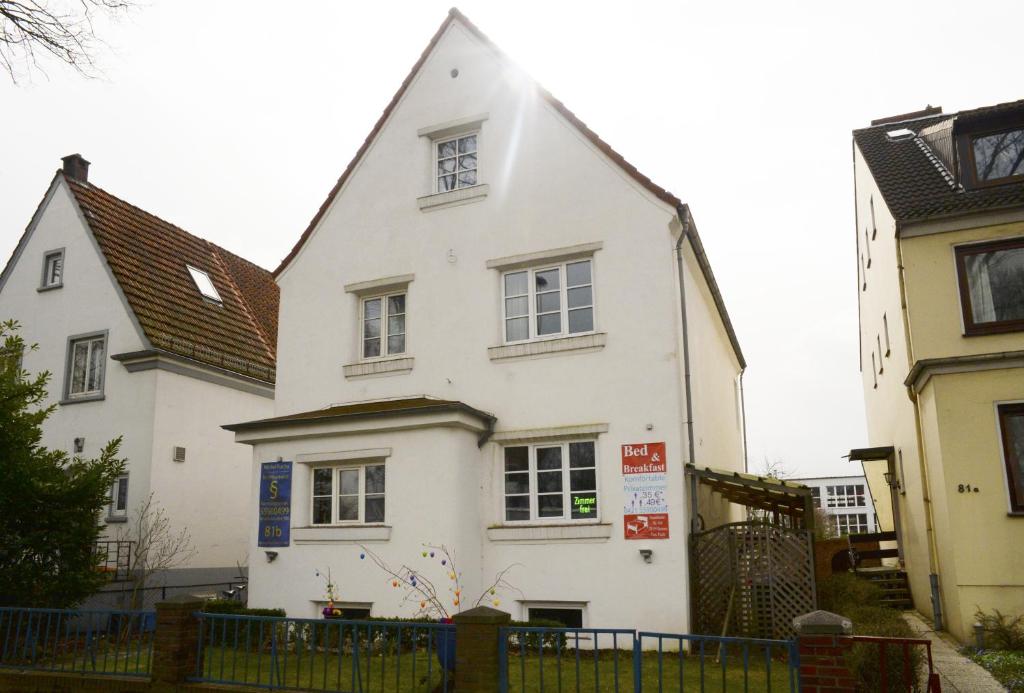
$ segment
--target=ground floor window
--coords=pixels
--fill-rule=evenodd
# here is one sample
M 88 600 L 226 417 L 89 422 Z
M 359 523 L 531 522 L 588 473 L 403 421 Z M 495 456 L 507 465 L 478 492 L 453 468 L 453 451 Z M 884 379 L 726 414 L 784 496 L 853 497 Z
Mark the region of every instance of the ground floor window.
M 1024 403 L 1000 405 L 998 409 L 1009 495 L 1010 509 L 1014 512 L 1024 512 Z
M 340 467 L 321 467 L 313 469 L 312 480 L 312 516 L 311 521 L 313 525 L 324 525 L 344 523 L 382 523 L 385 519 L 385 465 L 360 465 Z
M 869 532 L 868 515 L 866 513 L 834 515 L 831 518 L 834 531 L 840 536 L 863 533 Z
M 598 508 L 595 442 L 590 441 L 556 444 L 541 444 L 529 446 L 513 446 L 504 448 L 505 521 L 556 520 L 598 520 Z
M 568 607 L 530 606 L 526 608 L 527 614 L 527 621 L 533 622 L 538 620 L 556 622 L 567 628 L 583 628 L 583 609 L 580 607 Z
M 372 603 L 356 602 L 333 602 L 333 609 L 340 611 L 340 615 L 335 615 L 334 618 L 345 620 L 365 620 L 370 618 Z M 327 602 L 319 600 L 316 604 L 316 613 L 315 617 L 318 618 L 323 614 L 323 609 L 327 607 Z
M 110 494 L 110 503 L 108 507 L 108 516 L 118 518 L 127 516 L 128 498 L 128 484 L 129 478 L 127 474 L 119 476 L 113 485 Z

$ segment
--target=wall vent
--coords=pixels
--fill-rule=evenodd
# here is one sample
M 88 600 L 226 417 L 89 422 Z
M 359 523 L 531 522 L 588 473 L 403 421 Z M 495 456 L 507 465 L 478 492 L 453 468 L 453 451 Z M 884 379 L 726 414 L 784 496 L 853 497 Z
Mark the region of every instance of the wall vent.
M 173 461 L 176 462 L 181 463 L 185 462 L 186 458 L 186 447 L 176 446 L 173 449 Z
M 75 454 L 84 453 L 85 437 L 75 437 L 73 443 L 73 451 Z

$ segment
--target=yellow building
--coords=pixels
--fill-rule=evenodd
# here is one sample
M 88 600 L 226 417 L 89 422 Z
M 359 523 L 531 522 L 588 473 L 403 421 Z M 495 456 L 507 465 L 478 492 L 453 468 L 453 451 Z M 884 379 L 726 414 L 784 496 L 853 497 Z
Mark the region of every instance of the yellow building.
M 1024 101 L 947 114 L 936 108 L 879 120 L 853 133 L 861 365 L 871 448 L 853 451 L 851 458 L 861 460 L 879 507 L 891 499 L 892 518 L 879 511 L 881 528 L 895 530 L 915 607 L 962 641 L 970 638 L 977 609 L 1024 615 Z

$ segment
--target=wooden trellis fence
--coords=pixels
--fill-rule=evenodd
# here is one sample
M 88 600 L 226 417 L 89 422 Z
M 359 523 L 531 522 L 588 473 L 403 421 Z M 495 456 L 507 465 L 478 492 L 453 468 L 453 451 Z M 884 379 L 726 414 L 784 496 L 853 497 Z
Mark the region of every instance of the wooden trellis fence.
M 755 522 L 742 522 L 724 525 L 707 531 L 691 534 L 690 545 L 694 632 L 699 634 L 781 639 L 793 638 L 792 619 L 816 609 L 812 537 L 809 530 L 789 528 Z

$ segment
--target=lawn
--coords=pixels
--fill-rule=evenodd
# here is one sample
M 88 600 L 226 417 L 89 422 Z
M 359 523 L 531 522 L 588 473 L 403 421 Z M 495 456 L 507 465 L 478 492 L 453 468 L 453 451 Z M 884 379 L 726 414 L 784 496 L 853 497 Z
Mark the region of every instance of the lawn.
M 356 660 L 349 655 L 338 657 L 335 653 L 319 651 L 314 654 L 278 653 L 276 671 L 270 654 L 211 647 L 204 654 L 204 679 L 266 685 L 273 683 L 285 688 L 325 691 L 362 691 L 366 693 L 428 692 L 442 681 L 442 673 L 435 659 L 424 651 L 365 655 Z M 630 693 L 634 692 L 632 652 L 624 650 L 620 652 L 602 651 L 595 657 L 593 651 L 568 650 L 561 655 L 509 654 L 509 693 L 537 693 L 559 691 L 615 691 Z M 642 682 L 644 691 L 790 691 L 790 674 L 785 662 L 772 661 L 769 681 L 764 660 L 752 657 L 745 676 L 741 657 L 728 657 L 724 668 L 710 655 L 705 657 L 703 674 L 699 657 L 667 653 L 659 659 L 657 653 L 645 653 L 642 659 Z

